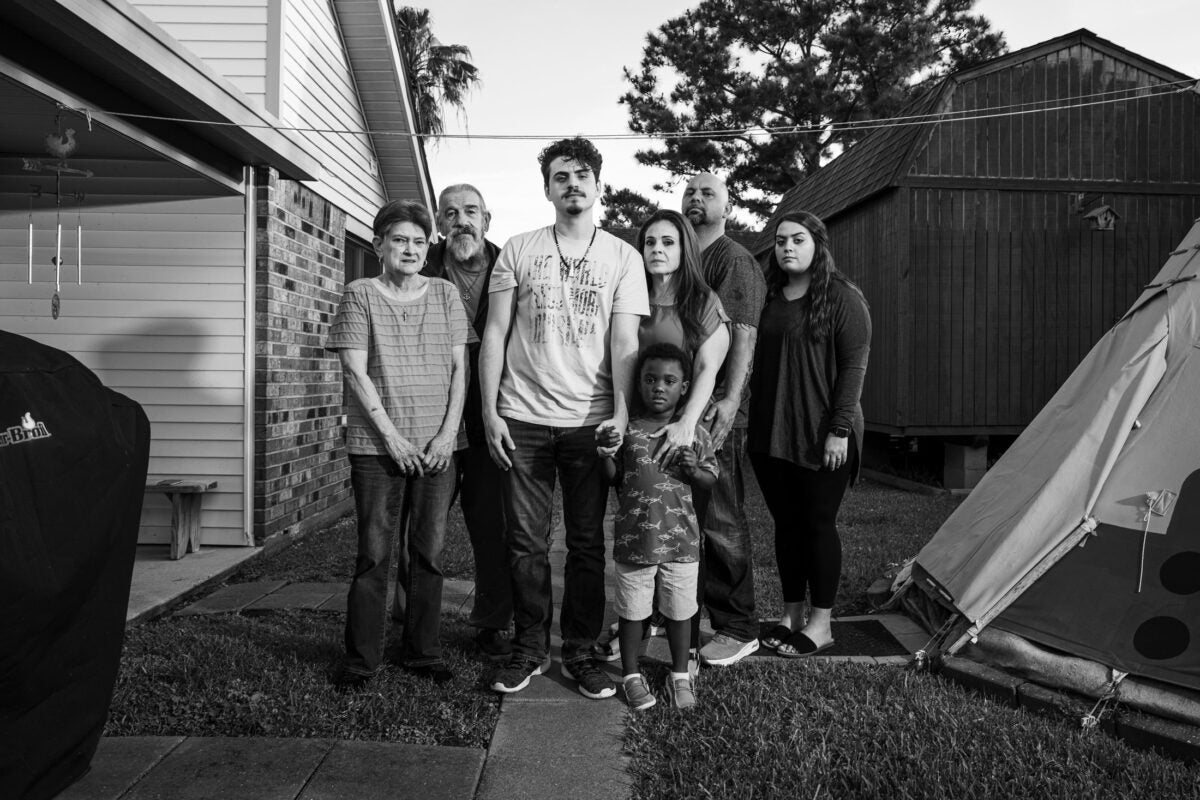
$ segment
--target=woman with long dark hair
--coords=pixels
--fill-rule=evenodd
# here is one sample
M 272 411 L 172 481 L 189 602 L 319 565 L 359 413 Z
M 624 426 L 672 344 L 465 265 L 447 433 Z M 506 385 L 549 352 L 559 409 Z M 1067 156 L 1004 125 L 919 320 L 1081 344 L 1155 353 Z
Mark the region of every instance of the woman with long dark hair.
M 831 616 L 841 571 L 841 546 L 835 521 L 845 491 L 857 476 L 863 437 L 863 418 L 860 399 L 869 354 L 871 327 L 868 305 L 860 290 L 836 268 L 830 249 L 828 233 L 820 218 L 804 211 L 785 214 L 776 225 L 768 275 L 768 299 L 760 321 L 753 373 L 747 450 L 775 526 L 776 557 L 783 591 L 784 611 L 777 625 L 762 640 L 763 645 L 786 657 L 806 657 L 832 646 Z M 805 596 L 809 596 L 809 614 L 805 619 Z
M 704 282 L 698 241 L 692 226 L 679 212 L 661 209 L 648 218 L 640 228 L 637 239 L 638 250 L 643 255 L 651 314 L 643 317 L 639 329 L 639 352 L 652 344 L 667 342 L 679 347 L 693 358 L 693 379 L 686 403 L 680 406 L 680 418 L 662 430 L 663 443 L 657 454 L 661 463 L 667 463 L 680 447 L 690 447 L 693 443 L 695 427 L 709 403 L 718 372 L 725 359 L 729 346 L 728 319 L 715 292 Z

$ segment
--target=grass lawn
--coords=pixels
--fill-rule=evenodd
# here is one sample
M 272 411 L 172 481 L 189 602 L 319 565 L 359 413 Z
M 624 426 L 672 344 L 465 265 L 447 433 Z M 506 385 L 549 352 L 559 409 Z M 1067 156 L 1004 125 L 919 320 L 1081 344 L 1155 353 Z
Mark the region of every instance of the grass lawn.
M 636 798 L 849 798 L 1196 797 L 1200 769 L 1131 748 L 1099 731 L 1084 733 L 1069 724 L 997 705 L 932 675 L 897 668 L 800 663 L 744 663 L 726 670 L 705 669 L 699 685 L 700 707 L 686 716 L 671 712 L 661 694 L 659 706 L 631 720 L 626 736 Z M 476 657 L 463 619 L 443 617 L 443 640 L 456 680 L 439 688 L 387 666 L 367 691 L 342 696 L 331 691 L 326 680 L 340 658 L 343 615 L 289 610 L 253 616 L 167 617 L 129 630 L 106 735 L 224 735 L 345 738 L 486 747 L 498 714 L 498 698 L 483 684 L 487 669 Z M 891 565 L 915 554 L 960 501 L 957 497 L 918 495 L 863 481 L 847 495 L 840 518 L 844 568 L 836 612 L 843 615 L 866 611 L 866 588 Z M 355 537 L 352 521 L 344 520 L 281 551 L 247 564 L 231 581 L 277 578 L 292 581 L 346 581 L 352 571 Z M 769 619 L 780 613 L 782 602 L 774 560 L 772 524 L 752 477 L 747 485 L 747 511 L 755 537 L 755 572 L 759 616 Z M 473 566 L 465 531 L 456 509 L 447 541 L 445 567 L 448 576 L 470 578 Z M 655 688 L 664 685 L 665 665 L 647 663 L 647 674 Z

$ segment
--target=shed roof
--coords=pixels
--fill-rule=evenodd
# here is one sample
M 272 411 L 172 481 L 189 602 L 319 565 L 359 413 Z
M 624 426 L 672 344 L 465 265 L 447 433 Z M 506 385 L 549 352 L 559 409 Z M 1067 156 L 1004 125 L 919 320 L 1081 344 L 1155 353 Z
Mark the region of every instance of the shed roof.
M 877 129 L 802 181 L 783 195 L 763 231 L 750 248 L 756 256 L 770 249 L 775 220 L 784 214 L 803 209 L 826 221 L 887 189 L 897 186 L 908 171 L 917 147 L 929 138 L 940 122 L 933 120 L 926 124 L 903 124 Z M 1131 64 L 1168 82 L 1189 80 L 1189 76 L 1120 47 L 1084 28 L 1004 55 L 946 77 L 910 103 L 894 119 L 931 114 L 948 109 L 958 87 L 970 80 L 1079 44 L 1084 44 Z

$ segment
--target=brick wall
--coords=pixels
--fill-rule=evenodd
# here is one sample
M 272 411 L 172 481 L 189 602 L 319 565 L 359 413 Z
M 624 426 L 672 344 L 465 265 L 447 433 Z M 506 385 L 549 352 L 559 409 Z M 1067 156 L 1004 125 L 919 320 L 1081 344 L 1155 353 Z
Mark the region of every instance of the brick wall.
M 346 214 L 299 183 L 281 178 L 274 169 L 260 168 L 256 171 L 255 384 L 254 531 L 256 543 L 264 544 L 272 537 L 295 534 L 317 528 L 352 510 L 349 467 L 342 444 L 342 382 L 339 362 L 322 348 L 343 289 Z

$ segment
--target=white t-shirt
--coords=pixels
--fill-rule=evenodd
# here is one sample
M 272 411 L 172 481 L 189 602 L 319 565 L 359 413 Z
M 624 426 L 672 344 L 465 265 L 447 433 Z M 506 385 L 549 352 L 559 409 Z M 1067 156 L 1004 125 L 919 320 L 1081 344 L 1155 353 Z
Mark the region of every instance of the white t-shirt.
M 610 360 L 610 328 L 613 313 L 650 314 L 643 263 L 635 248 L 599 228 L 589 251 L 587 242 L 558 237 L 563 259 L 555 245 L 552 226 L 513 236 L 502 249 L 491 278 L 490 293 L 515 288 L 517 301 L 499 390 L 498 411 L 504 417 L 555 427 L 572 427 L 595 424 L 612 417 L 613 399 Z

